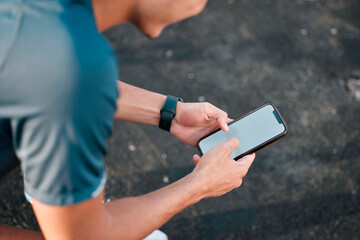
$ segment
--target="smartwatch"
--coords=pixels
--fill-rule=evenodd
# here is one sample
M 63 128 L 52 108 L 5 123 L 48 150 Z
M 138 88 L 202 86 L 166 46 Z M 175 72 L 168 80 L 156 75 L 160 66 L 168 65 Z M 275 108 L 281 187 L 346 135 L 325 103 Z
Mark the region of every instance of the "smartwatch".
M 183 102 L 183 100 L 181 98 L 168 95 L 164 105 L 160 111 L 160 117 L 159 128 L 160 128 L 166 131 L 170 131 L 172 120 L 175 117 L 176 113 L 176 106 L 179 101 Z

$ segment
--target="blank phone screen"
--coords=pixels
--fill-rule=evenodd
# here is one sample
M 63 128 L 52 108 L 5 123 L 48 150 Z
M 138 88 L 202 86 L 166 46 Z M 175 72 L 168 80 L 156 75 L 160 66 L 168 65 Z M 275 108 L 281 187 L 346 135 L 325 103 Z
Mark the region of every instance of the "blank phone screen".
M 239 147 L 233 151 L 230 158 L 234 158 L 245 153 L 274 138 L 283 134 L 286 130 L 285 126 L 278 114 L 275 108 L 271 104 L 267 104 L 262 107 L 256 110 L 250 114 L 244 117 L 229 125 L 229 131 L 225 132 L 221 130 L 211 135 L 204 139 L 199 142 L 199 147 L 204 154 L 212 148 L 220 143 L 224 142 L 231 137 L 235 137 L 239 139 L 240 143 Z

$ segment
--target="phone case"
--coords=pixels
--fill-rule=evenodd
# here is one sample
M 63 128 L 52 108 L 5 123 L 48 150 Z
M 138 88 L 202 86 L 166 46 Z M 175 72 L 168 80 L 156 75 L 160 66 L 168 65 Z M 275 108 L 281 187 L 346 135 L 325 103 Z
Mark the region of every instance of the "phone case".
M 258 110 L 261 108 L 265 107 L 267 105 L 272 105 L 276 111 L 281 120 L 284 125 L 285 129 L 283 133 L 270 139 L 267 141 L 240 155 L 234 158 L 234 160 L 237 160 L 241 158 L 246 155 L 256 152 L 274 142 L 285 136 L 288 132 L 288 127 L 280 113 L 276 107 L 273 103 L 267 103 L 257 108 L 237 119 L 229 123 L 228 125 L 230 125 L 249 115 Z M 219 128 L 201 138 L 197 141 L 196 147 L 202 157 L 203 153 L 199 146 L 200 141 L 217 132 L 221 130 L 220 128 Z

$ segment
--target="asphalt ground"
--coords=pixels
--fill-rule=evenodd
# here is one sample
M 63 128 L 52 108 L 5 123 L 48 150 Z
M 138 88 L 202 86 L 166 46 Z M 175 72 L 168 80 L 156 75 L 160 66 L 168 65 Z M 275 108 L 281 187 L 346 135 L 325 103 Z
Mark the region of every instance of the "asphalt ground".
M 360 31 L 360 2 L 353 0 L 281 0 L 277 1 L 261 0 L 211 0 L 201 15 L 168 27 L 158 39 L 148 40 L 132 25 L 114 27 L 105 33 L 119 57 L 121 80 L 153 91 L 182 97 L 186 102 L 207 101 L 227 111 L 232 118 L 237 118 L 267 102 L 273 102 L 279 109 L 289 126 L 289 134 L 283 139 L 260 151 L 241 187 L 221 197 L 205 199 L 181 212 L 161 228 L 171 239 L 347 239 L 360 239 Z M 114 132 L 109 142 L 109 153 L 106 159 L 109 178 L 106 188 L 106 198 L 110 200 L 127 196 L 137 196 L 159 188 L 177 180 L 191 172 L 194 166 L 191 156 L 197 151 L 185 145 L 169 134 L 160 130 L 156 127 L 118 121 L 114 124 Z M 34 229 L 38 229 L 31 207 L 24 199 L 20 169 L 17 169 L 0 182 L 0 223 Z

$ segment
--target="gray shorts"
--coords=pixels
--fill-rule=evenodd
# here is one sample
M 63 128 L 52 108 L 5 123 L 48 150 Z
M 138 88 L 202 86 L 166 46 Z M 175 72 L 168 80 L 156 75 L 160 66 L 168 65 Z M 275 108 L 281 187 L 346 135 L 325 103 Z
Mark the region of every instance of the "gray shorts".
M 20 160 L 24 178 L 25 193 L 30 197 L 48 205 L 63 205 L 76 203 L 98 195 L 103 188 L 106 180 L 103 158 L 106 153 L 106 140 L 111 134 L 114 113 L 116 109 L 118 69 L 115 56 L 107 41 L 97 31 L 90 0 L 1 0 L 0 6 L 0 177 L 4 174 Z

